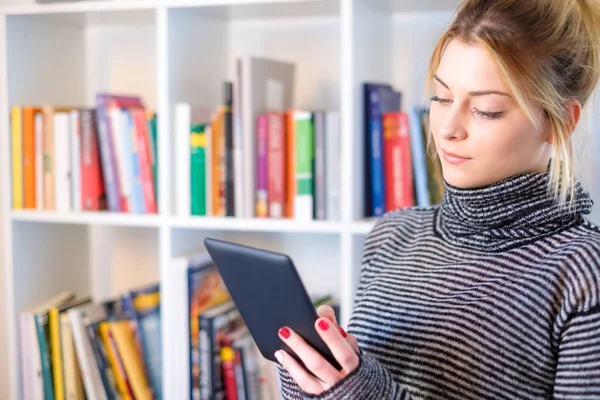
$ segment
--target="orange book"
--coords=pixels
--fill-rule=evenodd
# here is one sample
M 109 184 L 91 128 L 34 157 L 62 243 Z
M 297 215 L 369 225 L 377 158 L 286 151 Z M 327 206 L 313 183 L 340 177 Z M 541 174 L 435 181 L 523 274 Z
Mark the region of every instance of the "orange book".
M 285 216 L 289 218 L 294 218 L 294 199 L 296 195 L 296 183 L 295 168 L 296 164 L 295 149 L 295 126 L 294 115 L 295 111 L 287 111 L 285 115 L 285 186 L 286 184 L 285 193 Z
M 54 119 L 54 109 L 50 106 L 43 106 L 43 147 L 44 177 L 43 181 L 44 195 L 44 210 L 55 210 L 54 175 L 54 129 L 53 125 Z
M 212 204 L 213 216 L 225 216 L 225 175 L 224 160 L 225 152 L 224 127 L 224 113 L 220 108 L 211 125 L 211 151 L 212 155 L 211 159 L 212 183 Z
M 36 178 L 35 174 L 36 168 L 35 139 L 35 114 L 41 110 L 27 106 L 23 108 L 23 163 L 24 185 L 24 209 L 36 209 Z

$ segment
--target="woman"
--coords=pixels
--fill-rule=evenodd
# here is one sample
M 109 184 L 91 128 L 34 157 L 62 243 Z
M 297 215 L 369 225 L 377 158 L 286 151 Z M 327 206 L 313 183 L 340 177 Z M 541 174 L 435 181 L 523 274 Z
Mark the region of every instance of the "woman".
M 600 230 L 585 218 L 593 203 L 574 176 L 571 136 L 599 79 L 600 7 L 597 0 L 464 0 L 455 19 L 436 47 L 429 67 L 429 79 L 435 86 L 430 112 L 431 134 L 442 163 L 446 189 L 441 206 L 397 210 L 382 217 L 366 240 L 360 281 L 348 335 L 337 327 L 330 308 L 321 308 L 315 327 L 343 368 L 339 372 L 286 326 L 279 331 L 280 337 L 300 358 L 307 367 L 302 367 L 288 354 L 278 350 L 283 395 L 287 398 L 350 399 L 543 399 L 600 399 Z

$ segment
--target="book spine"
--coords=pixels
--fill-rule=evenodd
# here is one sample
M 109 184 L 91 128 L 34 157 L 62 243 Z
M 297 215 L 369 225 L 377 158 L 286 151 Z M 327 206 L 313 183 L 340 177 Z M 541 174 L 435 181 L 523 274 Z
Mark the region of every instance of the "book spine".
M 45 400 L 55 400 L 51 366 L 50 363 L 50 355 L 47 340 L 47 314 L 39 314 L 35 316 L 36 328 L 40 350 L 42 369 L 42 373 L 44 385 L 44 392 Z
M 285 216 L 288 218 L 294 218 L 294 201 L 297 192 L 296 171 L 296 140 L 295 111 L 288 111 L 285 116 L 286 121 L 285 140 L 285 183 L 286 187 L 285 198 Z
M 380 92 L 377 88 L 368 89 L 368 106 L 369 112 L 367 117 L 369 122 L 369 129 L 368 133 L 369 141 L 369 161 L 371 174 L 370 177 L 371 187 L 366 189 L 371 192 L 371 205 L 370 216 L 379 217 L 383 215 L 385 207 L 384 181 L 382 151 L 383 144 L 381 120 L 381 111 L 380 107 L 381 103 Z
M 275 218 L 282 218 L 284 215 L 285 193 L 285 131 L 284 129 L 285 125 L 284 114 L 280 113 L 270 113 L 268 119 L 268 138 L 267 161 L 267 172 L 268 176 L 267 183 L 268 212 L 270 217 Z
M 296 163 L 295 180 L 296 178 L 296 195 L 294 199 L 294 219 L 307 221 L 313 219 L 313 200 L 314 194 L 313 187 L 314 171 L 313 173 L 314 151 L 314 137 L 312 121 L 312 116 L 310 112 L 296 112 L 294 118 L 295 125 Z
M 158 177 L 158 162 L 157 139 L 157 122 L 156 115 L 146 110 L 147 130 L 147 138 L 149 143 L 148 145 L 151 163 L 152 176 L 153 184 L 153 188 L 154 198 L 156 206 L 156 212 L 158 212 L 158 203 L 159 199 L 158 192 L 158 186 L 159 182 Z
M 328 112 L 326 118 L 326 171 L 327 193 L 326 219 L 332 221 L 338 221 L 341 219 L 340 210 L 340 201 L 341 157 L 340 124 L 339 113 L 335 112 Z
M 54 117 L 54 173 L 54 178 L 55 210 L 61 212 L 67 212 L 71 210 L 71 181 L 70 177 L 71 173 L 70 168 L 70 138 L 71 134 L 70 129 L 69 114 L 66 112 L 55 112 Z
M 235 377 L 237 396 L 238 400 L 244 400 L 248 399 L 247 386 L 247 376 L 246 371 L 244 366 L 243 349 L 234 347 L 233 349 L 235 354 L 233 359 L 234 365 Z
M 263 218 L 268 217 L 269 213 L 268 212 L 268 186 L 267 182 L 268 176 L 268 161 L 267 157 L 268 135 L 268 121 L 269 117 L 265 114 L 257 116 L 257 165 L 256 169 L 257 175 L 256 180 L 257 184 L 256 191 L 256 217 Z
M 62 352 L 60 327 L 59 312 L 57 308 L 54 308 L 49 311 L 49 315 L 50 343 L 50 348 L 52 372 L 54 386 L 55 400 L 65 400 L 64 383 L 64 376 Z
M 204 400 L 210 400 L 212 370 L 213 366 L 213 359 L 211 350 L 213 347 L 210 333 L 212 330 L 212 321 L 200 315 L 199 317 L 199 340 L 198 338 L 200 373 L 199 385 L 200 389 L 199 394 L 199 399 Z
M 223 346 L 220 351 L 221 358 L 222 362 L 223 380 L 224 387 L 227 400 L 238 400 L 238 396 L 236 379 L 235 362 L 234 363 L 235 356 L 235 352 L 231 347 L 227 346 Z
M 117 177 L 116 158 L 112 141 L 112 128 L 108 114 L 108 109 L 107 104 L 99 103 L 96 110 L 96 120 L 101 160 L 104 185 L 105 185 L 107 206 L 109 211 L 116 212 L 120 211 L 120 192 L 119 181 Z
M 225 197 L 226 216 L 235 216 L 235 211 L 234 174 L 235 174 L 233 157 L 234 153 L 234 149 L 233 116 L 232 112 L 233 100 L 233 84 L 230 82 L 225 82 L 224 87 L 224 92 L 225 102 L 223 118 L 224 118 L 223 124 L 225 144 L 225 158 L 224 162 L 225 174 Z
M 36 209 L 36 181 L 35 177 L 36 167 L 35 140 L 35 110 L 30 107 L 24 107 L 22 112 L 23 116 L 22 122 L 23 126 L 23 172 L 24 186 L 23 190 L 24 196 L 24 209 Z
M 98 324 L 87 325 L 87 332 L 94 354 L 99 371 L 101 382 L 108 400 L 115 400 L 117 397 L 117 393 L 116 380 L 113 372 L 109 364 L 107 350 L 100 336 L 97 328 Z
M 112 136 L 115 147 L 116 161 L 118 174 L 117 174 L 120 185 L 120 210 L 128 213 L 133 211 L 133 187 L 134 183 L 131 165 L 131 147 L 127 111 L 120 108 L 114 107 L 109 110 L 110 121 L 112 126 Z
M 326 199 L 327 195 L 326 191 L 327 187 L 326 177 L 325 154 L 326 151 L 325 112 L 317 112 L 313 114 L 314 138 L 314 159 L 313 200 L 313 218 L 316 220 L 325 220 L 326 216 Z
M 206 173 L 205 169 L 206 159 L 205 152 L 206 142 L 205 138 L 204 125 L 197 125 L 192 128 L 190 137 L 191 155 L 191 215 L 206 216 Z
M 406 114 L 398 112 L 391 112 L 382 114 L 384 142 L 383 150 L 385 183 L 386 189 L 386 205 L 385 209 L 388 211 L 412 206 L 412 176 L 410 168 L 410 164 L 407 164 L 405 146 L 410 144 L 406 140 L 408 135 L 407 128 Z
M 157 210 L 155 197 L 151 163 L 151 156 L 148 127 L 145 114 L 142 110 L 134 110 L 133 113 L 135 127 L 136 141 L 138 152 L 140 168 L 142 188 L 143 192 L 143 203 L 145 212 L 151 214 L 156 214 Z
M 76 212 L 82 211 L 81 164 L 81 156 L 80 158 L 81 144 L 80 114 L 79 110 L 73 110 L 70 114 L 70 123 L 69 127 L 70 133 L 70 160 L 71 162 L 70 167 L 71 177 L 70 175 L 71 191 L 71 209 Z
M 12 155 L 12 173 L 13 209 L 18 210 L 23 209 L 23 151 L 22 118 L 22 107 L 13 107 L 11 110 L 11 133 Z
M 209 216 L 215 215 L 213 213 L 213 185 L 212 181 L 213 177 L 213 160 L 212 127 L 208 125 L 205 128 L 205 176 L 206 196 L 205 200 L 206 208 L 206 215 Z
M 44 144 L 43 137 L 44 133 L 43 124 L 43 114 L 40 112 L 35 112 L 35 155 L 36 159 L 35 164 L 36 172 L 35 170 L 36 187 L 35 191 L 36 195 L 36 209 L 40 211 L 44 209 L 44 188 L 43 184 L 44 180 Z
M 409 111 L 410 138 L 413 168 L 417 205 L 421 207 L 426 207 L 430 205 L 430 201 L 425 152 L 419 115 L 419 111 L 417 107 L 412 107 Z
M 233 153 L 234 173 L 235 210 L 235 215 L 241 218 L 248 217 L 252 215 L 245 215 L 244 202 L 245 197 L 244 192 L 243 151 L 244 147 L 243 138 L 241 105 L 242 93 L 241 61 L 238 57 L 235 62 L 236 78 L 234 85 L 233 114 L 233 143 L 234 149 Z
M 24 400 L 35 400 L 34 394 L 35 376 L 33 373 L 33 355 L 31 351 L 32 347 L 30 325 L 31 318 L 29 314 L 21 313 L 19 317 L 20 350 L 21 370 L 21 387 L 22 395 Z
M 128 139 L 128 154 L 130 162 L 130 176 L 132 183 L 132 192 L 131 196 L 132 200 L 132 211 L 136 213 L 143 214 L 146 212 L 145 205 L 143 184 L 140 157 L 140 146 L 138 145 L 137 134 L 137 130 L 133 115 L 133 110 L 123 112 L 125 121 L 124 122 L 126 129 L 124 132 Z
M 81 209 L 88 211 L 97 211 L 102 208 L 104 200 L 104 186 L 100 164 L 98 148 L 98 139 L 95 130 L 94 111 L 90 110 L 81 110 L 80 117 L 81 143 L 80 159 L 81 169 Z

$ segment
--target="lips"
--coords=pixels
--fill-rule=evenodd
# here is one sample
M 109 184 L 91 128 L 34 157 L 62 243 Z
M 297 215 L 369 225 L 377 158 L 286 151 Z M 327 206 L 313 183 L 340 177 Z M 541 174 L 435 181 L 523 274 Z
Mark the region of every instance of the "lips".
M 472 159 L 467 157 L 466 157 L 453 153 L 442 150 L 444 158 L 447 162 L 453 165 L 460 165 Z

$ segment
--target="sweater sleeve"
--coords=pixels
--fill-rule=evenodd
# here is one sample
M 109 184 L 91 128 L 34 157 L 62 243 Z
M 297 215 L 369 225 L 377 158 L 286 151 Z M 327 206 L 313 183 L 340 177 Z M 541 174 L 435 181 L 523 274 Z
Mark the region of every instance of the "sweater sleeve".
M 335 385 L 325 392 L 319 395 L 310 395 L 302 391 L 293 379 L 284 368 L 278 365 L 282 395 L 285 400 L 305 400 L 309 399 L 330 400 L 353 400 L 357 399 L 366 400 L 372 399 L 381 400 L 407 400 L 412 399 L 410 392 L 395 382 L 391 373 L 383 367 L 375 357 L 361 351 L 359 365 L 356 370 L 349 374 Z M 363 249 L 360 277 L 355 299 L 355 304 L 359 302 L 365 292 L 366 288 L 374 273 L 371 262 L 398 222 L 394 217 L 397 211 L 379 219 L 367 237 Z M 352 320 L 348 332 L 352 333 Z
M 564 329 L 561 341 L 558 350 L 558 359 L 554 387 L 554 399 L 567 399 L 571 400 L 580 399 L 600 399 L 600 306 L 596 306 L 588 311 L 573 316 Z

